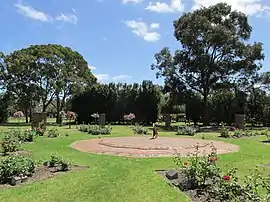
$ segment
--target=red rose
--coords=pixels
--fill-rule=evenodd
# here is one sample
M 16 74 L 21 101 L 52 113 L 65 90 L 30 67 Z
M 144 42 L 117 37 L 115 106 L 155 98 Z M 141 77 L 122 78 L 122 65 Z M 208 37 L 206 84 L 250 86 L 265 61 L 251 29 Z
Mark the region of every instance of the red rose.
M 230 176 L 227 175 L 223 177 L 223 180 L 228 181 L 230 181 Z
M 215 157 L 213 157 L 209 159 L 211 160 L 209 161 L 213 162 L 217 161 L 217 158 Z
M 184 162 L 184 165 L 188 165 L 188 162 Z

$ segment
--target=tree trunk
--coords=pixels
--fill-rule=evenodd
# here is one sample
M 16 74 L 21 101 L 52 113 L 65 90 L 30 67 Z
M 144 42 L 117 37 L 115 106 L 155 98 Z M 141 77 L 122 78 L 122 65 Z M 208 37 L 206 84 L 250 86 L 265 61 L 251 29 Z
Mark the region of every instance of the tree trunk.
M 205 93 L 203 97 L 204 97 L 203 100 L 203 116 L 204 114 L 203 121 L 203 126 L 207 126 L 209 125 L 208 112 L 208 95 Z
M 29 110 L 30 118 L 30 122 L 32 122 L 32 105 Z
M 29 123 L 28 110 L 25 110 L 25 119 L 26 123 Z
M 62 116 L 61 118 L 60 113 L 62 110 L 60 97 L 57 95 L 56 98 L 57 103 L 56 104 L 56 114 L 57 112 L 56 117 L 56 123 L 58 124 L 62 124 Z

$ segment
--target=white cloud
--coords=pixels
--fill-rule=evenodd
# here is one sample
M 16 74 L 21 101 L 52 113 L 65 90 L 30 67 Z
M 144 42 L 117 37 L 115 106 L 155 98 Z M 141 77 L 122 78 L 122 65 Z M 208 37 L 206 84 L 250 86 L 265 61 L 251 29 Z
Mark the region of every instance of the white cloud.
M 148 25 L 144 22 L 140 20 L 136 21 L 137 20 L 133 20 L 129 21 L 125 21 L 124 23 L 131 29 L 133 33 L 142 38 L 146 41 L 150 42 L 154 42 L 160 40 L 161 36 L 158 32 L 152 31 L 155 29 L 159 28 L 159 24 L 157 23 L 153 23 L 149 25 Z
M 161 26 L 157 23 L 151 23 L 150 26 L 150 28 L 155 29 L 157 29 Z
M 184 8 L 184 6 L 182 0 L 171 0 L 170 4 L 163 2 L 149 2 L 148 7 L 147 5 L 146 10 L 149 10 L 154 12 L 163 13 L 168 13 L 179 12 L 183 12 Z
M 115 76 L 112 78 L 114 81 L 125 80 L 133 78 L 132 77 L 128 75 L 117 75 L 119 76 Z
M 96 70 L 96 67 L 94 66 L 89 65 L 88 68 L 91 70 Z
M 31 6 L 22 4 L 20 3 L 16 3 L 18 4 L 14 4 L 14 5 L 19 13 L 32 19 L 41 21 L 46 22 L 53 22 L 54 20 L 58 21 L 62 21 L 71 23 L 76 24 L 78 20 L 76 14 L 75 16 L 76 10 L 73 8 L 72 7 L 73 14 L 64 14 L 62 13 L 54 18 L 55 17 L 50 16 L 50 15 L 36 9 Z
M 109 75 L 107 74 L 94 74 L 94 75 L 97 79 L 99 82 L 103 82 L 109 80 Z
M 266 5 L 263 4 L 261 0 L 194 0 L 194 4 L 192 8 L 193 10 L 196 9 L 200 8 L 202 6 L 208 7 L 209 6 L 214 5 L 221 2 L 227 3 L 232 6 L 232 9 L 240 11 L 248 15 L 254 15 L 262 13 L 268 11 L 270 11 L 270 7 Z
M 123 5 L 124 4 L 129 3 L 134 3 L 134 4 L 142 2 L 144 0 L 122 0 Z
M 69 22 L 75 24 L 76 24 L 78 20 L 76 15 L 72 14 L 68 14 L 66 15 L 62 13 L 60 15 L 56 16 L 55 20 L 60 21 Z
M 32 7 L 27 5 L 25 5 L 18 3 L 19 4 L 14 4 L 14 5 L 17 9 L 18 12 L 23 15 L 35 20 L 43 21 L 44 22 L 48 22 L 52 20 L 52 17 L 49 15 L 41 11 L 39 11 Z

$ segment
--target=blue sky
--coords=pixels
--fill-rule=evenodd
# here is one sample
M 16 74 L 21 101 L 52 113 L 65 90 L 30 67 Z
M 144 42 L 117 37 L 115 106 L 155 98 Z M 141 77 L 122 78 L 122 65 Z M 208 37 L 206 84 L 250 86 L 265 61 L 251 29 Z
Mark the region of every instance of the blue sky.
M 33 0 L 9 0 L 1 2 L 0 11 L 0 19 L 1 25 L 0 38 L 0 51 L 7 53 L 19 49 L 27 47 L 31 44 L 42 44 L 55 43 L 69 46 L 83 55 L 92 69 L 93 74 L 102 82 L 106 83 L 111 81 L 118 82 L 140 82 L 146 79 L 152 80 L 156 83 L 162 83 L 162 80 L 155 80 L 155 73 L 150 69 L 150 65 L 154 60 L 153 56 L 163 47 L 167 46 L 175 50 L 179 45 L 173 37 L 173 29 L 172 22 L 179 17 L 183 13 L 202 6 L 208 6 L 220 2 L 220 0 L 103 0 Z M 221 2 L 226 2 L 232 5 L 234 9 L 240 10 L 248 15 L 250 22 L 253 27 L 252 41 L 259 41 L 264 43 L 264 51 L 266 56 L 263 70 L 267 72 L 270 62 L 270 58 L 266 55 L 270 50 L 269 32 L 270 30 L 270 0 L 224 0 Z

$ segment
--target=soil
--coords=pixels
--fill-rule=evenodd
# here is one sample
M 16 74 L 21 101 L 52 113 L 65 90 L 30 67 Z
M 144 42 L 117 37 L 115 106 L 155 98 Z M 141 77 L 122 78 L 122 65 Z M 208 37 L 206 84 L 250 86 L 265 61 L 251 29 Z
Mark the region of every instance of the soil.
M 198 189 L 189 189 L 189 185 L 185 176 L 179 171 L 177 171 L 178 175 L 178 177 L 177 179 L 173 179 L 171 180 L 167 178 L 166 173 L 168 171 L 164 170 L 158 170 L 157 173 L 164 177 L 168 184 L 169 184 L 178 188 L 179 188 L 179 190 L 183 192 L 194 202 L 221 202 L 220 200 L 214 199 L 210 197 L 208 193 Z
M 51 168 L 43 165 L 36 168 L 36 172 L 32 175 L 34 176 L 29 177 L 26 182 L 14 186 L 7 184 L 0 184 L 0 190 L 3 189 L 18 187 L 23 185 L 26 184 L 38 181 L 49 179 L 54 177 L 62 173 L 66 173 L 78 170 L 82 170 L 87 169 L 87 166 L 75 165 L 71 165 L 69 170 L 67 171 L 58 171 L 57 168 Z
M 105 138 L 100 138 L 92 139 L 88 140 L 78 141 L 72 144 L 71 143 L 71 147 L 80 151 L 85 152 L 101 154 L 114 155 L 118 156 L 139 157 L 145 158 L 150 157 L 168 157 L 178 155 L 183 156 L 187 156 L 195 151 L 195 147 L 198 145 L 200 154 L 202 156 L 211 152 L 212 150 L 211 146 L 213 146 L 217 149 L 217 153 L 220 154 L 237 152 L 239 150 L 239 146 L 219 141 L 213 141 L 190 138 L 168 137 L 159 137 L 156 139 L 152 140 L 147 137 L 141 137 L 127 137 Z

